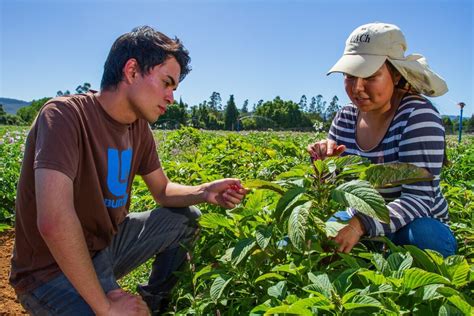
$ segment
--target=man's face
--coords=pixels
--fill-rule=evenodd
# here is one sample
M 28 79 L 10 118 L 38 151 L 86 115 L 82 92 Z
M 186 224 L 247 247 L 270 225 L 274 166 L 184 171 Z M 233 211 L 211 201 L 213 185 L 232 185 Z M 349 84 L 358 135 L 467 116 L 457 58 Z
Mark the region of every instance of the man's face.
M 128 95 L 131 108 L 138 118 L 146 119 L 150 123 L 155 122 L 160 116 L 164 114 L 168 105 L 174 102 L 173 93 L 177 87 L 179 82 L 180 70 L 180 66 L 174 57 L 169 57 L 165 62 L 152 68 L 148 74 L 137 74 L 133 83 L 131 84 Z

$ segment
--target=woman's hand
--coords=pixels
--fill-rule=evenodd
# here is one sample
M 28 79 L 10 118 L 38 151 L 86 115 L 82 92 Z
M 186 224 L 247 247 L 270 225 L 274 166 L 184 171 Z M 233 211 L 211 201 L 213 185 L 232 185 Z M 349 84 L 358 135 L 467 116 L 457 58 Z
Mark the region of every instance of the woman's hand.
M 344 228 L 342 228 L 334 238 L 334 240 L 339 246 L 337 250 L 338 252 L 349 253 L 355 245 L 359 242 L 360 238 L 364 235 L 365 229 L 363 225 L 359 219 L 355 215 Z
M 345 151 L 346 147 L 345 145 L 337 145 L 335 141 L 331 140 L 322 140 L 309 145 L 308 145 L 307 149 L 310 155 L 313 160 L 323 160 L 327 157 L 335 156 L 339 156 L 341 154 Z

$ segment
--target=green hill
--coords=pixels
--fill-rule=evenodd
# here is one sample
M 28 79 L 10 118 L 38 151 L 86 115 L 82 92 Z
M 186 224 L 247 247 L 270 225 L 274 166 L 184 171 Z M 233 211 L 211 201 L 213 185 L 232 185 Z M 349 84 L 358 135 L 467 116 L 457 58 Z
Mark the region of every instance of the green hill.
M 10 114 L 16 114 L 17 110 L 22 107 L 30 105 L 31 102 L 29 102 L 21 100 L 9 98 L 0 97 L 0 104 L 2 104 L 5 111 L 6 112 Z

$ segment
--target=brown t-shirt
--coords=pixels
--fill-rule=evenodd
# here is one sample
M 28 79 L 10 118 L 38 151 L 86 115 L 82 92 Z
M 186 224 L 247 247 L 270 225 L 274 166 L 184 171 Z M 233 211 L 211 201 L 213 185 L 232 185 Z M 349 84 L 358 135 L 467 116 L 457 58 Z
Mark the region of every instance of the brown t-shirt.
M 17 293 L 23 293 L 33 289 L 57 275 L 60 270 L 38 230 L 35 194 L 35 181 L 34 170 L 38 168 L 54 169 L 63 173 L 73 180 L 74 206 L 82 227 L 91 257 L 98 251 L 108 246 L 118 227 L 128 213 L 131 185 L 136 174 L 145 175 L 159 168 L 160 164 L 151 130 L 147 122 L 140 119 L 129 125 L 118 123 L 107 114 L 93 93 L 54 98 L 46 104 L 33 124 L 26 141 L 25 154 L 18 186 L 16 206 L 16 235 L 10 280 Z

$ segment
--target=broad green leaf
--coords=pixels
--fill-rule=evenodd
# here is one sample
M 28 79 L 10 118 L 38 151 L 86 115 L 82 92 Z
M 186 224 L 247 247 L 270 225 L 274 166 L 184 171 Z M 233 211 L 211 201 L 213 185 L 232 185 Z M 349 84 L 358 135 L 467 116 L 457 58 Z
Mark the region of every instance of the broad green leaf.
M 449 257 L 444 260 L 446 265 L 449 276 L 454 286 L 458 288 L 463 286 L 467 284 L 469 275 L 470 268 L 468 263 L 466 259 L 462 256 L 455 255 Z
M 276 157 L 277 153 L 277 151 L 273 149 L 266 149 L 265 151 L 270 158 L 274 159 Z
M 385 278 L 383 274 L 378 273 L 375 271 L 370 270 L 366 271 L 362 271 L 357 274 L 360 275 L 364 277 L 373 284 L 376 285 L 380 285 L 386 283 L 387 283 L 387 279 Z
M 403 247 L 407 249 L 410 253 L 417 264 L 422 268 L 427 271 L 432 272 L 438 272 L 438 270 L 436 266 L 426 252 L 412 245 L 404 245 Z
M 313 283 L 309 285 L 305 287 L 305 288 L 318 292 L 322 294 L 327 298 L 331 298 L 331 294 L 334 290 L 334 288 L 327 274 L 323 273 L 316 275 L 309 271 L 308 275 L 308 279 Z
M 398 163 L 377 164 L 369 166 L 361 176 L 361 178 L 371 183 L 374 187 L 379 188 L 390 187 L 423 181 L 430 181 L 434 178 L 426 169 L 407 163 Z
M 444 303 L 440 308 L 438 312 L 438 316 L 463 316 L 463 315 L 459 310 L 447 303 Z M 464 315 L 468 315 L 470 314 L 466 314 Z
M 256 242 L 254 238 L 246 238 L 239 241 L 234 248 L 232 252 L 231 258 L 232 262 L 233 265 L 237 265 L 246 257 L 256 244 Z
M 444 286 L 441 284 L 431 284 L 421 287 L 420 287 L 416 290 L 415 297 L 419 297 L 420 298 L 424 301 L 428 301 L 436 299 L 442 296 L 441 295 L 437 290 L 439 288 Z
M 305 243 L 306 223 L 312 204 L 311 200 L 301 205 L 296 206 L 292 211 L 289 217 L 288 222 L 288 235 L 294 247 L 300 250 L 304 249 Z
M 391 284 L 390 285 L 391 281 L 390 281 L 385 284 L 377 285 L 372 284 L 366 287 L 362 290 L 361 290 L 359 294 L 363 296 L 364 295 L 370 295 L 372 296 L 382 294 L 396 294 L 399 292 L 396 292 Z M 386 279 L 389 280 L 389 278 Z
M 389 276 L 391 271 L 390 272 L 390 268 L 389 263 L 385 259 L 382 254 L 378 253 L 374 253 L 373 256 L 372 261 L 377 270 L 377 271 L 381 272 L 384 276 Z
M 317 175 L 321 175 L 326 172 L 328 168 L 326 164 L 323 160 L 313 160 L 313 164 L 317 173 Z
M 336 221 L 329 221 L 325 222 L 325 228 L 327 237 L 335 237 L 342 228 L 346 226 L 346 224 L 343 224 Z
M 465 315 L 472 315 L 473 310 L 469 303 L 468 303 L 462 298 L 458 295 L 454 295 L 447 298 L 449 302 L 453 304 L 456 307 Z
M 295 315 L 312 316 L 313 314 L 308 310 L 297 306 L 289 305 L 279 305 L 281 306 L 274 307 L 266 311 L 265 315 L 273 315 L 277 314 L 291 315 Z
M 216 303 L 222 294 L 225 288 L 229 283 L 232 279 L 233 278 L 223 275 L 219 275 L 214 281 L 210 289 L 210 296 L 212 300 Z
M 297 187 L 295 188 L 289 189 L 278 201 L 277 205 L 275 209 L 275 218 L 280 219 L 284 213 L 298 202 L 303 195 L 306 190 L 304 187 Z
M 280 185 L 267 181 L 261 180 L 255 180 L 247 181 L 242 185 L 246 188 L 253 189 L 264 189 L 271 190 L 278 193 L 282 195 L 286 192 L 285 191 Z
M 207 265 L 197 272 L 196 273 L 193 278 L 193 284 L 196 285 L 196 282 L 198 278 L 204 274 L 208 273 L 212 271 L 212 265 Z
M 332 160 L 334 161 L 336 165 L 338 170 L 342 169 L 348 166 L 358 165 L 363 164 L 367 164 L 371 162 L 366 158 L 360 157 L 362 156 L 352 155 L 345 155 L 347 156 L 337 157 L 331 157 L 325 160 Z
M 269 287 L 267 291 L 268 295 L 276 298 L 280 300 L 281 300 L 285 297 L 286 293 L 286 281 L 279 281 L 276 285 Z
M 250 194 L 248 194 L 245 200 L 245 203 L 244 207 L 246 211 L 247 210 L 252 211 L 252 213 L 256 213 L 257 212 L 263 208 L 266 202 L 265 200 L 264 191 L 260 190 L 256 190 L 258 191 L 255 191 Z
M 307 165 L 301 166 L 297 166 L 288 171 L 282 173 L 277 176 L 277 180 L 292 178 L 300 177 L 304 177 L 308 172 L 310 168 L 309 169 Z
M 233 225 L 231 220 L 229 219 L 225 216 L 221 214 L 213 213 L 207 213 L 200 216 L 199 222 L 200 226 L 206 228 L 215 229 L 219 227 L 232 228 Z
M 256 240 L 258 245 L 261 249 L 265 249 L 268 245 L 271 239 L 272 234 L 272 230 L 271 227 L 264 228 L 262 227 L 258 227 L 255 233 Z
M 341 272 L 336 278 L 333 282 L 333 285 L 337 292 L 341 295 L 342 295 L 348 291 L 352 284 L 352 276 L 360 269 L 356 268 L 352 268 L 354 269 L 347 269 Z
M 255 316 L 264 315 L 264 314 L 267 310 L 271 308 L 271 304 L 270 306 L 271 300 L 268 300 L 262 304 L 255 306 L 250 312 L 249 316 Z
M 315 307 L 327 310 L 330 310 L 334 308 L 334 307 L 331 303 L 326 297 L 322 296 L 315 296 L 317 297 L 313 297 L 302 299 L 296 302 L 291 305 L 293 308 L 293 306 L 303 308 L 308 308 Z
M 232 258 L 232 254 L 234 250 L 234 247 L 233 247 L 226 249 L 225 254 L 221 256 L 222 257 L 218 260 L 224 263 L 226 263 L 230 262 Z
M 350 301 L 354 296 L 359 295 L 360 291 L 359 289 L 354 289 L 344 294 L 341 301 L 342 303 L 343 304 Z
M 277 273 L 273 272 L 269 272 L 271 273 L 267 273 L 260 276 L 254 281 L 256 283 L 265 280 L 275 278 L 278 280 L 283 280 L 286 278 L 281 275 Z
M 453 288 L 449 287 L 439 287 L 436 291 L 446 297 L 449 297 L 455 295 L 460 295 L 460 292 Z
M 450 284 L 449 280 L 441 275 L 430 272 L 425 271 L 418 268 L 411 268 L 406 270 L 403 278 L 403 283 L 406 288 L 411 289 L 415 289 L 421 286 L 432 284 Z
M 343 253 L 338 253 L 338 254 L 347 264 L 350 268 L 354 268 L 359 269 L 362 267 L 360 265 L 355 258 L 351 255 L 350 255 Z
M 389 223 L 390 219 L 388 210 L 386 206 L 383 198 L 368 182 L 359 180 L 354 180 L 343 184 L 332 190 L 331 195 L 334 200 L 340 203 L 344 206 L 354 208 L 359 212 L 379 220 L 385 223 Z
M 382 308 L 383 306 L 378 300 L 370 296 L 354 296 L 351 301 L 344 304 L 343 305 L 346 310 L 349 310 L 358 308 L 375 307 Z
M 387 259 L 387 261 L 392 271 L 396 271 L 401 272 L 411 267 L 413 260 L 412 256 L 408 253 L 404 254 L 399 252 L 395 253 L 392 253 Z
M 325 161 L 328 170 L 331 174 L 335 172 L 337 168 L 337 166 L 335 162 L 331 160 L 327 160 L 329 161 Z
M 297 266 L 293 263 L 291 263 L 289 264 L 279 265 L 274 267 L 271 271 L 276 272 L 284 272 L 289 273 L 295 275 L 297 275 L 298 271 L 304 268 L 305 267 L 295 267 Z

